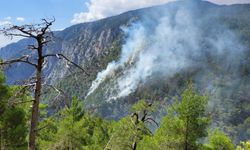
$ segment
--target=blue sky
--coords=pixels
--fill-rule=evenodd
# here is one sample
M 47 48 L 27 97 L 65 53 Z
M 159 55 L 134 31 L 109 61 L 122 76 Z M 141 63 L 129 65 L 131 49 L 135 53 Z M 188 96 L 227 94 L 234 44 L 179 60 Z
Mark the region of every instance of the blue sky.
M 72 20 L 73 16 L 76 12 L 79 12 L 86 11 L 86 7 L 85 2 L 87 2 L 87 0 L 1 0 L 0 3 L 0 20 L 8 20 L 13 23 L 19 23 L 15 19 L 19 17 L 19 21 L 20 22 L 22 22 L 20 18 L 24 18 L 23 22 L 28 23 L 33 22 L 38 22 L 42 18 L 50 17 L 54 16 L 56 19 L 56 21 L 54 25 L 54 29 L 61 29 L 66 27 L 72 25 L 70 21 Z
M 56 22 L 53 26 L 54 30 L 62 29 L 76 23 L 91 21 L 117 14 L 133 9 L 155 5 L 156 5 L 168 2 L 173 0 L 111 0 L 0 0 L 0 22 L 10 22 L 15 24 L 18 23 L 32 23 L 39 22 L 39 19 L 53 16 L 56 18 Z M 209 0 L 211 1 L 222 4 L 239 3 L 243 3 L 250 2 L 250 0 Z
M 55 17 L 56 21 L 53 25 L 52 30 L 60 30 L 70 26 L 77 23 L 92 21 L 118 14 L 131 10 L 150 6 L 163 4 L 174 0 L 0 0 L 0 26 L 8 24 L 18 24 L 35 23 L 39 23 L 41 18 L 48 18 Z M 246 3 L 250 3 L 250 0 L 207 0 L 219 4 L 225 4 Z M 0 34 L 0 48 L 10 43 L 19 40 L 15 39 L 11 41 L 7 39 Z
M 82 22 L 91 21 L 118 14 L 129 10 L 134 9 L 165 3 L 172 0 L 139 0 L 136 2 L 132 2 L 135 0 L 0 0 L 0 25 L 8 23 L 16 24 L 33 23 L 37 23 L 41 18 L 54 17 L 57 19 L 53 26 L 53 30 L 58 30 L 63 29 L 73 24 Z

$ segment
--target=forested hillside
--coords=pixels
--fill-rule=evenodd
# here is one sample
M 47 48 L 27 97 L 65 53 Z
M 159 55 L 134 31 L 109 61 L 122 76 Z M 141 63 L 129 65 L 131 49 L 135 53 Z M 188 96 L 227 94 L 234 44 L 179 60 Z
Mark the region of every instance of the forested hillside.
M 45 47 L 45 54 L 56 53 L 62 53 L 75 63 L 80 65 L 86 73 L 73 65 L 55 58 L 50 58 L 43 69 L 43 76 L 44 82 L 56 88 L 43 88 L 42 103 L 40 107 L 40 113 L 37 136 L 37 149 L 134 149 L 152 150 L 169 149 L 209 149 L 213 150 L 222 149 L 229 150 L 233 149 L 244 150 L 250 148 L 249 142 L 250 138 L 250 18 L 250 5 L 217 5 L 203 1 L 178 1 L 159 6 L 130 11 L 123 14 L 92 22 L 78 24 L 61 31 L 54 32 L 53 41 Z M 23 64 L 16 64 L 3 69 L 7 85 L 1 75 L 0 82 L 0 109 L 0 115 L 1 119 L 0 124 L 3 148 L 16 149 L 26 149 L 28 128 L 26 123 L 30 116 L 29 103 L 15 103 L 22 101 L 30 101 L 32 95 L 28 91 L 22 92 L 14 92 L 22 87 L 19 81 L 35 75 L 35 70 Z M 29 39 L 24 39 L 0 49 L 0 57 L 3 61 L 24 55 L 36 55 L 25 48 L 35 42 Z M 18 120 L 11 120 L 18 113 Z M 58 95 L 56 90 L 64 95 Z M 14 137 L 18 141 L 11 141 Z

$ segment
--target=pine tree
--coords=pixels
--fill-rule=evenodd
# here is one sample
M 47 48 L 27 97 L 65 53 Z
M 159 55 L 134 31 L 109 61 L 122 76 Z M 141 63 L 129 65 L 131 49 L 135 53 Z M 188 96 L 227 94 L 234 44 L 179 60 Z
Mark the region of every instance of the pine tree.
M 147 123 L 152 123 L 158 125 L 155 121 L 151 116 L 151 114 L 154 110 L 154 106 L 150 103 L 147 103 L 143 100 L 139 100 L 136 104 L 132 106 L 132 110 L 133 114 L 131 116 L 127 116 L 119 120 L 114 126 L 114 130 L 111 135 L 111 139 L 110 140 L 105 148 L 105 149 L 120 150 L 136 150 L 140 141 L 142 141 L 145 136 L 150 135 L 152 134 L 147 125 Z
M 23 102 L 28 101 L 29 97 L 25 94 L 27 93 L 17 93 L 18 90 L 19 92 L 19 87 L 10 87 L 6 85 L 5 84 L 4 78 L 2 73 L 0 71 L 0 125 L 0 149 L 26 149 L 27 145 L 27 143 L 26 138 L 28 129 L 26 125 L 27 123 L 27 115 L 28 113 L 25 108 L 27 108 L 27 104 L 21 102 Z M 16 97 L 14 96 L 12 95 L 16 95 Z
M 198 149 L 200 145 L 198 141 L 201 138 L 206 137 L 207 133 L 206 130 L 209 124 L 209 118 L 205 116 L 205 113 L 208 97 L 197 94 L 194 90 L 192 84 L 189 84 L 187 88 L 181 95 L 181 99 L 176 99 L 175 103 L 170 106 L 167 112 L 167 115 L 163 117 L 160 127 L 156 131 L 155 135 L 150 137 L 145 138 L 145 140 L 141 142 L 141 149 L 149 150 L 148 147 L 151 147 L 151 149 L 163 149 L 174 150 L 178 149 L 189 150 L 194 150 Z
M 204 150 L 206 148 L 208 150 L 234 150 L 234 146 L 230 138 L 222 132 L 218 130 L 214 130 L 216 131 L 211 132 L 211 134 L 209 134 L 208 140 L 208 144 L 205 144 Z

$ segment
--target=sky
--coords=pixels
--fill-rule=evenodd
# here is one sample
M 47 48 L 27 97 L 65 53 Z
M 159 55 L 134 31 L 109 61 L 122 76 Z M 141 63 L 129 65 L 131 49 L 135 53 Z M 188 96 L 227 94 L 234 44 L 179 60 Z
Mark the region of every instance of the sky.
M 84 22 L 92 21 L 118 14 L 131 10 L 150 6 L 162 4 L 175 0 L 0 0 L 0 27 L 7 24 L 14 24 L 39 23 L 40 19 L 45 18 L 50 18 L 55 17 L 56 21 L 53 26 L 52 30 L 61 30 L 74 24 Z M 250 0 L 208 0 L 210 1 L 219 4 L 250 3 Z M 0 48 L 11 42 L 14 42 L 20 39 L 15 39 L 11 41 L 0 35 Z

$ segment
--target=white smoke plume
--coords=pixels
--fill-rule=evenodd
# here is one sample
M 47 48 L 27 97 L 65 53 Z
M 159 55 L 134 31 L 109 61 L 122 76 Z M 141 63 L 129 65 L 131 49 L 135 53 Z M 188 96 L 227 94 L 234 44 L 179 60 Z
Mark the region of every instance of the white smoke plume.
M 106 69 L 99 73 L 98 73 L 97 77 L 95 81 L 93 81 L 92 85 L 87 95 L 88 96 L 95 91 L 102 82 L 104 82 L 107 77 L 114 75 L 116 70 L 120 67 L 124 67 L 127 63 L 131 64 L 134 60 L 141 50 L 143 50 L 143 47 L 142 47 L 146 40 L 144 35 L 143 37 L 142 34 L 144 33 L 144 29 L 141 27 L 137 28 L 132 28 L 137 31 L 128 30 L 124 28 L 125 33 L 129 34 L 130 33 L 134 33 L 132 37 L 128 40 L 127 44 L 123 46 L 123 49 L 121 54 L 121 58 L 116 62 L 112 61 L 114 62 L 109 63 Z
M 113 78 L 114 86 L 109 88 L 108 95 L 107 100 L 115 99 L 127 96 L 135 91 L 139 85 L 143 84 L 152 79 L 157 75 L 160 74 L 167 78 L 171 77 L 178 72 L 191 66 L 195 66 L 198 62 L 195 60 L 201 60 L 204 53 L 200 43 L 204 39 L 212 45 L 210 52 L 211 53 L 216 56 L 220 56 L 227 55 L 224 61 L 232 61 L 232 57 L 234 57 L 236 52 L 230 49 L 238 49 L 237 54 L 241 49 L 241 48 L 235 39 L 232 33 L 228 31 L 217 35 L 205 37 L 202 35 L 201 28 L 196 25 L 192 13 L 189 9 L 181 8 L 176 12 L 174 19 L 170 15 L 166 14 L 159 17 L 159 23 L 155 28 L 150 28 L 142 22 L 135 24 L 124 30 L 125 34 L 128 35 L 127 42 L 123 45 L 120 59 L 116 62 L 112 62 L 108 64 L 107 68 L 98 74 L 96 79 L 93 83 L 87 95 L 88 96 L 94 92 L 99 86 L 102 83 L 108 78 Z M 118 75 L 115 73 L 122 67 L 122 73 Z

